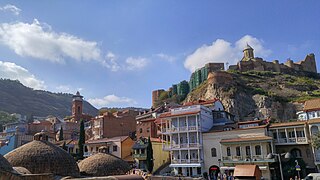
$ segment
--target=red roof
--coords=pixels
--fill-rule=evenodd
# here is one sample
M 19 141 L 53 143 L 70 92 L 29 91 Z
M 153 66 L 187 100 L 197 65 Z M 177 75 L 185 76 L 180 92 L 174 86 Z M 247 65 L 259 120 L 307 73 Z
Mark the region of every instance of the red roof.
M 121 142 L 128 138 L 130 136 L 116 136 L 118 137 L 109 138 L 105 138 L 94 140 L 89 140 L 85 143 L 88 144 L 92 144 L 101 143 L 110 142 L 117 141 L 121 141 Z
M 185 112 L 179 113 L 171 114 L 171 112 L 164 113 L 159 116 L 160 118 L 173 117 L 187 115 L 197 114 L 201 111 L 194 111 L 190 112 Z
M 270 140 L 272 140 L 272 137 L 266 136 L 261 136 L 257 137 L 243 138 L 224 139 L 223 139 L 219 142 L 221 143 L 225 143 L 238 142 L 242 142 L 255 141 Z
M 320 98 L 316 98 L 318 99 L 314 99 L 305 101 L 304 108 L 303 110 L 306 111 L 316 110 L 320 109 Z
M 213 99 L 209 100 L 200 100 L 191 102 L 187 102 L 182 105 L 184 106 L 199 105 L 213 104 L 215 102 L 220 100 L 216 98 Z

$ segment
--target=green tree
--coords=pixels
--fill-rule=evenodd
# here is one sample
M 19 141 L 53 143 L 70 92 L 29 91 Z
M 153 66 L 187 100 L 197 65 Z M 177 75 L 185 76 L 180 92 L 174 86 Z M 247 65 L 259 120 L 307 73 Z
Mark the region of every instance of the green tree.
M 6 112 L 2 111 L 0 111 L 0 131 L 1 133 L 3 129 L 3 125 L 7 124 L 8 123 L 12 123 L 17 121 L 17 118 L 14 116 L 13 116 Z
M 66 152 L 67 150 L 67 148 L 65 140 L 62 147 L 62 150 L 63 148 Z
M 154 166 L 153 151 L 152 144 L 149 136 L 148 140 L 147 153 L 146 163 L 147 169 L 150 172 L 148 173 L 152 173 L 153 168 Z
M 312 145 L 315 149 L 319 149 L 320 147 L 320 133 L 316 133 L 318 134 L 313 135 L 312 140 Z
M 59 132 L 59 137 L 58 141 L 60 141 L 64 140 L 63 129 L 62 125 Z
M 78 144 L 79 148 L 78 158 L 81 159 L 83 159 L 83 155 L 84 155 L 83 149 L 85 141 L 85 135 L 84 122 L 85 121 L 81 120 L 80 125 L 80 132 Z

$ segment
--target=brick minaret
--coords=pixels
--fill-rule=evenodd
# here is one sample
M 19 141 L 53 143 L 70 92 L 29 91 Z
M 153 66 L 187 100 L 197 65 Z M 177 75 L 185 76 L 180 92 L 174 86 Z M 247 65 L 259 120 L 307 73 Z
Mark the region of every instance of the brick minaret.
M 72 110 L 72 115 L 74 119 L 74 121 L 79 122 L 81 120 L 83 109 L 83 95 L 82 97 L 78 91 L 77 91 L 76 95 L 73 95 Z

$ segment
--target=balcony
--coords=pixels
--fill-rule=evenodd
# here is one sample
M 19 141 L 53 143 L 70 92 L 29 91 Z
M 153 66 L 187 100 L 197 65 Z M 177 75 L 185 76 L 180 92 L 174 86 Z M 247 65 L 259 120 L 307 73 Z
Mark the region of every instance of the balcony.
M 185 143 L 181 144 L 172 144 L 171 146 L 169 145 L 165 145 L 165 144 L 162 146 L 163 150 L 181 149 L 180 148 L 182 149 L 184 148 L 191 149 L 198 149 L 202 147 L 200 143 L 194 143 L 186 144 L 188 143 Z
M 161 133 L 164 134 L 175 133 L 193 131 L 197 131 L 197 126 L 188 126 L 190 127 L 184 126 L 179 127 L 165 128 L 163 128 Z
M 145 154 L 133 154 L 132 157 L 139 160 L 145 160 L 147 157 L 147 155 Z
M 259 155 L 253 155 L 251 156 L 224 156 L 222 157 L 223 161 L 223 163 L 244 163 L 261 162 L 275 162 L 275 159 L 269 159 L 265 157 L 267 156 Z
M 281 145 L 282 143 L 282 145 L 293 144 L 308 144 L 308 141 L 306 137 L 296 137 L 298 138 L 293 137 L 291 138 L 283 138 L 273 139 L 275 140 L 275 144 L 277 145 Z
M 172 164 L 184 164 L 197 163 L 201 163 L 202 161 L 203 160 L 195 159 L 174 159 L 176 160 L 172 160 L 171 163 Z

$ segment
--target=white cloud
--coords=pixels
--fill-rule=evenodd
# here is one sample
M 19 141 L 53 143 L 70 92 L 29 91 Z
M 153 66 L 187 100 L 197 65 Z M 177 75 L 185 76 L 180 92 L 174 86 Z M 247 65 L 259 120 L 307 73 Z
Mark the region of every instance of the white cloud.
M 132 57 L 128 57 L 125 62 L 126 63 L 125 67 L 126 65 L 126 69 L 131 70 L 138 70 L 143 68 L 148 64 L 148 60 L 145 58 L 140 57 L 136 58 Z
M 155 55 L 160 58 L 169 62 L 173 62 L 177 59 L 175 57 L 162 53 L 157 54 Z
M 18 80 L 23 84 L 26 86 L 36 89 L 46 89 L 46 87 L 44 83 L 44 81 L 39 80 L 32 74 L 26 69 L 22 67 L 15 64 L 16 63 L 6 62 L 0 61 L 0 77 L 6 79 Z
M 0 24 L 0 42 L 5 45 L 12 49 L 17 54 L 21 56 L 27 56 L 39 59 L 47 60 L 55 62 L 63 63 L 65 58 L 70 58 L 81 61 L 87 61 L 94 60 L 101 61 L 100 54 L 100 50 L 97 45 L 97 42 L 91 41 L 86 41 L 82 39 L 69 34 L 63 33 L 57 33 L 51 30 L 51 29 L 47 24 L 43 23 L 39 23 L 39 21 L 35 19 L 31 24 L 22 22 L 12 23 L 11 24 L 7 23 Z
M 118 63 L 117 61 L 118 57 L 114 54 L 112 52 L 108 52 L 106 56 L 106 60 L 105 60 L 102 62 L 103 66 L 107 67 L 108 68 L 112 71 L 114 71 L 114 72 L 119 70 L 121 68 Z
M 136 105 L 137 103 L 136 101 L 130 98 L 124 97 L 119 97 L 113 94 L 112 95 L 108 95 L 102 98 L 97 98 L 89 99 L 88 102 L 89 102 L 93 105 L 97 107 L 115 106 L 129 106 Z
M 0 11 L 7 11 L 11 12 L 16 15 L 19 15 L 21 11 L 22 10 L 13 5 L 9 4 L 6 5 L 2 7 L 0 7 Z
M 184 63 L 185 68 L 186 68 L 193 72 L 197 69 L 203 67 L 206 63 L 213 62 L 227 63 L 231 64 L 235 64 L 243 57 L 242 51 L 244 47 L 248 44 L 255 49 L 254 50 L 255 56 L 259 56 L 266 57 L 270 55 L 271 51 L 263 47 L 263 41 L 249 35 L 246 35 L 237 41 L 233 44 L 227 41 L 222 39 L 218 39 L 210 45 L 204 45 L 196 50 L 196 51 L 187 57 Z

